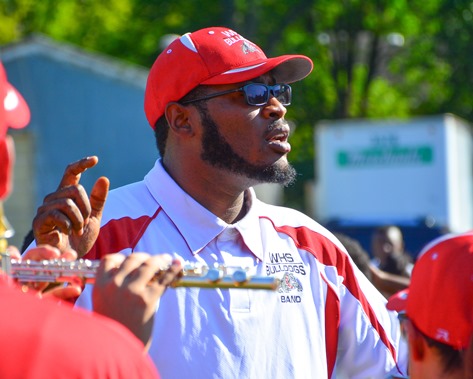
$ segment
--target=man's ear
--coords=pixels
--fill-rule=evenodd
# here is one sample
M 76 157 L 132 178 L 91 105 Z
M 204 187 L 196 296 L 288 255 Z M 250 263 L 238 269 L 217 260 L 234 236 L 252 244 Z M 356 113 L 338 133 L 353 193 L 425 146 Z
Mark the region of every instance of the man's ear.
M 172 131 L 177 134 L 192 134 L 193 132 L 190 121 L 190 109 L 181 104 L 176 102 L 171 102 L 166 105 L 165 112 L 165 116 L 167 120 L 169 126 Z

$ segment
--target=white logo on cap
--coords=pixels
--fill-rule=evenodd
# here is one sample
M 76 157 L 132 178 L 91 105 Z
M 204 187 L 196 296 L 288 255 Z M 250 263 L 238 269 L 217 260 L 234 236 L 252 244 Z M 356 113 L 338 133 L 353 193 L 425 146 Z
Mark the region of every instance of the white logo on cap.
M 222 40 L 229 46 L 231 46 L 236 43 L 240 41 L 245 41 L 245 38 L 240 35 L 232 30 L 228 30 L 220 32 L 226 37 Z
M 19 103 L 19 99 L 16 94 L 13 90 L 9 90 L 4 100 L 4 109 L 8 111 L 11 111 L 18 107 Z
M 244 41 L 242 45 L 242 49 L 244 54 L 246 54 L 257 51 L 257 49 L 252 45 L 246 41 Z

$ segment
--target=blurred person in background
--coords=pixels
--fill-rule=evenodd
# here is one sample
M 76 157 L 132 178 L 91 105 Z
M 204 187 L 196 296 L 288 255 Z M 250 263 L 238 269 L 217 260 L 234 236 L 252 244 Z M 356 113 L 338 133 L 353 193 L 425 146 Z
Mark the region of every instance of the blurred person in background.
M 345 247 L 356 265 L 363 273 L 385 297 L 389 297 L 399 291 L 408 287 L 410 279 L 402 276 L 386 272 L 380 269 L 373 264 L 368 253 L 357 240 L 341 233 L 335 233 L 336 236 Z
M 409 278 L 411 274 L 413 266 L 412 258 L 405 250 L 404 239 L 401 229 L 395 225 L 387 225 L 376 228 L 373 233 L 371 243 L 372 262 L 376 267 L 385 272 Z

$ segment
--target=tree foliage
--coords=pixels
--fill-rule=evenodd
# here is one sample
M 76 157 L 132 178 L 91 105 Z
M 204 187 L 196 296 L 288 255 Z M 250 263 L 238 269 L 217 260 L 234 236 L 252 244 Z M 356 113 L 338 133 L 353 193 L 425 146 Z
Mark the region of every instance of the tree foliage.
M 369 118 L 397 117 L 448 112 L 454 113 L 469 120 L 473 120 L 473 106 L 471 100 L 473 53 L 473 7 L 468 0 L 301 0 L 286 1 L 266 0 L 171 0 L 167 1 L 137 0 L 0 0 L 0 44 L 16 41 L 31 33 L 43 33 L 55 39 L 70 42 L 89 50 L 103 52 L 149 68 L 161 49 L 160 42 L 165 35 L 183 33 L 212 25 L 224 25 L 235 29 L 264 48 L 268 55 L 295 53 L 308 55 L 314 60 L 314 72 L 304 81 L 294 84 L 294 102 L 287 115 L 297 126 L 298 132 L 294 134 L 292 160 L 302 168 L 313 161 L 313 128 L 319 120 L 356 117 Z M 306 173 L 311 174 L 311 168 L 305 168 Z

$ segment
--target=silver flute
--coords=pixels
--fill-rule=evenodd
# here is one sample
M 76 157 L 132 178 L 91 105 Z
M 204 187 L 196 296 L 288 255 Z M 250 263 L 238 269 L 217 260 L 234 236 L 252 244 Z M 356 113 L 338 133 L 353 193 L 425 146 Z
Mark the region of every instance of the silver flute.
M 20 282 L 80 283 L 78 284 L 94 283 L 100 262 L 99 260 L 80 259 L 73 261 L 60 259 L 36 261 L 29 260 L 19 261 L 11 258 L 6 254 L 2 254 L 1 262 L 2 270 L 5 274 Z M 220 288 L 226 289 L 231 288 L 274 290 L 278 288 L 280 280 L 274 277 L 265 276 L 249 275 L 247 268 L 220 265 L 210 266 L 197 263 L 184 262 L 181 274 L 170 286 L 174 288 L 181 287 Z M 168 268 L 164 268 L 155 274 L 153 279 L 156 280 Z

